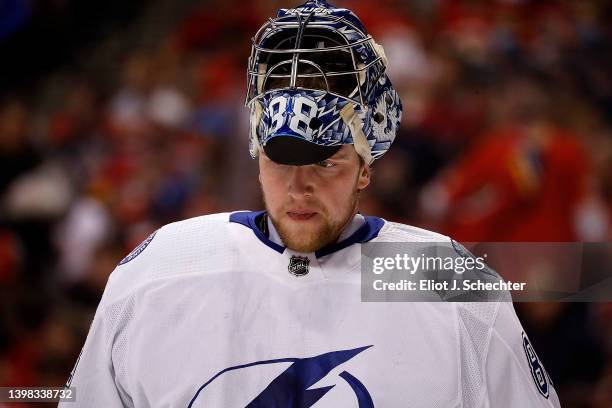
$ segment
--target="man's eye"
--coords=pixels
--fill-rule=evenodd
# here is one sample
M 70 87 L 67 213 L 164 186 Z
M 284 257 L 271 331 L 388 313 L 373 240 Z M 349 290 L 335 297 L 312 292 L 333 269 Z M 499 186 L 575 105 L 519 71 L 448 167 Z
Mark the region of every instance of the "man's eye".
M 326 160 L 316 163 L 317 167 L 318 166 L 326 168 L 331 168 L 336 166 L 336 164 Z

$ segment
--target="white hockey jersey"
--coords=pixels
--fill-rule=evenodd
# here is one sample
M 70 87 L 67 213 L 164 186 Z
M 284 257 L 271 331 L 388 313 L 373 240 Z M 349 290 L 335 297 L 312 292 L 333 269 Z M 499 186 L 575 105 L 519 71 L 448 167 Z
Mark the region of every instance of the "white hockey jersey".
M 264 212 L 239 212 L 209 215 L 167 225 L 156 232 L 125 258 L 111 275 L 80 356 L 68 382 L 76 391 L 76 402 L 60 403 L 61 407 L 135 407 L 292 408 L 483 407 L 559 407 L 558 396 L 523 330 L 510 302 L 490 303 L 407 302 L 365 303 L 360 298 L 360 245 L 365 242 L 442 242 L 450 238 L 420 229 L 369 216 L 348 238 L 314 253 L 298 255 L 308 258 L 308 269 L 289 274 L 290 259 L 296 253 L 272 241 L 258 221 Z

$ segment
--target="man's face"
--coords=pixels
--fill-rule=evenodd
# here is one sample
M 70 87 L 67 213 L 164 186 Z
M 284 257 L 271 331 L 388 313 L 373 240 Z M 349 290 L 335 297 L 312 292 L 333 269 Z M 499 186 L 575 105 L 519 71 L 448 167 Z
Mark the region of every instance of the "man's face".
M 370 167 L 362 164 L 352 145 L 345 145 L 330 158 L 320 163 L 302 166 L 295 166 L 278 164 L 269 159 L 262 151 L 259 156 L 260 181 L 268 213 L 283 242 L 288 248 L 300 252 L 312 252 L 330 243 L 335 242 L 346 224 L 351 220 L 357 210 L 358 192 L 367 187 L 370 181 Z

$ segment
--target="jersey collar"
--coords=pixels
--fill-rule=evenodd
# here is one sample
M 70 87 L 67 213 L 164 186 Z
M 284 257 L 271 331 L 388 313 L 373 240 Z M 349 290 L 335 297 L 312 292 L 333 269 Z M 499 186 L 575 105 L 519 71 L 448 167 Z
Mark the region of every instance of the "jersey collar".
M 330 244 L 316 251 L 315 256 L 320 258 L 341 250 L 351 245 L 358 243 L 365 243 L 375 238 L 384 224 L 384 220 L 380 218 L 371 216 L 364 216 L 365 221 L 361 227 L 348 237 L 342 241 Z M 235 212 L 230 215 L 229 221 L 240 224 L 251 229 L 259 240 L 266 245 L 281 254 L 285 251 L 286 247 L 278 244 L 269 239 L 266 233 L 264 233 L 259 225 L 264 223 L 259 222 L 266 212 L 264 211 L 244 211 L 240 212 Z

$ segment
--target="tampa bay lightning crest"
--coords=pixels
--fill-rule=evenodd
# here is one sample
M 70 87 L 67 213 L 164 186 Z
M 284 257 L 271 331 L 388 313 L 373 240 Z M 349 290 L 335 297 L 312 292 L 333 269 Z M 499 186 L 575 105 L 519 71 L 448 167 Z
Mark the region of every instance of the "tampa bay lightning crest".
M 188 406 L 193 407 L 213 406 L 220 401 L 206 401 L 209 390 L 216 386 L 222 387 L 226 394 L 244 392 L 244 384 L 233 382 L 232 376 L 249 382 L 267 375 L 271 372 L 277 372 L 280 365 L 288 366 L 285 370 L 274 376 L 270 376 L 269 382 L 255 395 L 247 401 L 231 401 L 235 404 L 241 404 L 247 408 L 308 408 L 321 401 L 341 383 L 346 383 L 353 394 L 351 401 L 357 400 L 359 408 L 374 408 L 372 397 L 364 384 L 350 372 L 344 370 L 338 374 L 339 378 L 331 384 L 318 387 L 314 385 L 326 377 L 336 368 L 348 362 L 372 346 L 366 346 L 353 349 L 336 351 L 305 358 L 285 358 L 261 361 L 230 367 L 220 371 L 202 385 L 195 393 Z M 249 369 L 253 373 L 246 374 Z M 225 380 L 226 384 L 220 385 Z M 243 377 L 237 377 L 242 373 Z

